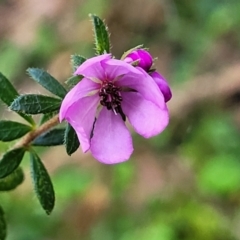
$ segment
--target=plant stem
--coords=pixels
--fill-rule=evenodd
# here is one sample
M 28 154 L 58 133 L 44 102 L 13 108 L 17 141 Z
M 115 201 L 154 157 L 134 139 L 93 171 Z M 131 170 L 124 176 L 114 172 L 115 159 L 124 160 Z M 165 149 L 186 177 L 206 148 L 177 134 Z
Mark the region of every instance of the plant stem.
M 19 141 L 15 144 L 13 148 L 15 148 L 28 147 L 31 142 L 40 135 L 42 134 L 53 127 L 59 124 L 59 118 L 58 114 L 40 126 L 36 129 L 33 130 L 28 133 Z

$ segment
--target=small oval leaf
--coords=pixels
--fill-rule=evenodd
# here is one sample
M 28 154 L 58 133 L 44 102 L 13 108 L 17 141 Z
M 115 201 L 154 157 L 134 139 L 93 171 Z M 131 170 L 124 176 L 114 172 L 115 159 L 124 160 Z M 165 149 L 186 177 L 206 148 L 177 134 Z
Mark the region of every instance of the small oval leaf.
M 2 120 L 1 122 L 0 120 L 0 141 L 1 141 L 5 142 L 14 140 L 19 138 L 23 136 L 27 133 L 33 129 L 29 126 L 18 122 Z
M 41 125 L 46 122 L 52 118 L 56 115 L 58 114 L 57 110 L 56 112 L 47 113 L 43 115 L 42 116 L 40 120 L 39 125 Z
M 35 126 L 35 123 L 32 117 L 29 115 L 19 112 L 18 113 L 19 117 L 20 116 L 28 122 L 33 126 Z
M 47 96 L 41 95 L 32 94 L 28 94 L 26 95 L 22 95 L 16 98 L 13 102 L 10 107 L 11 110 L 18 112 L 22 112 L 28 114 L 33 114 L 48 113 L 53 112 L 59 109 L 61 104 L 61 100 Z
M 0 179 L 0 191 L 7 191 L 15 189 L 15 188 L 23 182 L 24 178 L 24 174 L 22 168 L 19 167 L 9 175 L 7 177 L 3 178 Z
M 90 16 L 92 19 L 94 33 L 95 45 L 96 49 L 96 53 L 99 55 L 110 52 L 110 45 L 108 29 L 106 25 L 104 23 L 98 16 L 91 14 L 90 15 Z
M 4 213 L 4 212 L 1 206 L 0 207 L 0 240 L 4 240 L 6 239 L 7 227 L 5 218 Z
M 80 55 L 74 54 L 75 55 L 71 55 L 71 60 L 73 71 L 75 72 L 80 65 L 87 60 L 86 59 L 86 58 Z
M 55 195 L 53 186 L 51 180 L 47 171 L 37 154 L 33 152 L 30 152 L 31 169 L 33 182 L 35 191 L 39 201 L 42 207 L 48 215 L 49 214 L 50 214 L 54 207 L 55 201 Z
M 67 92 L 66 90 L 55 78 L 45 71 L 41 69 L 37 68 L 30 68 L 26 70 L 33 80 L 34 80 L 47 90 L 55 95 L 61 97 L 59 98 L 64 98 Z
M 13 102 L 15 98 L 19 96 L 18 92 L 16 90 L 8 79 L 0 72 L 0 84 L 1 88 L 0 93 L 0 99 L 8 106 L 10 106 L 12 102 Z M 31 116 L 26 115 L 22 113 L 19 113 L 19 115 L 31 124 L 34 125 L 34 121 Z
M 2 157 L 0 161 L 0 178 L 3 178 L 9 175 L 10 174 L 18 167 L 22 160 L 25 152 L 25 149 L 23 148 L 18 148 L 11 150 L 5 153 Z
M 65 133 L 64 140 L 67 154 L 70 155 L 72 154 L 79 148 L 80 144 L 76 133 L 72 126 L 69 123 L 66 128 Z
M 72 88 L 76 85 L 82 80 L 83 76 L 79 75 L 76 75 L 71 77 L 66 81 L 66 83 L 70 88 Z
M 33 146 L 54 146 L 63 145 L 64 143 L 64 135 L 65 129 L 56 128 L 42 134 L 35 139 L 32 143 Z
M 0 99 L 8 106 L 10 106 L 13 100 L 19 95 L 17 91 L 13 86 L 9 80 L 1 73 L 0 74 L 0 84 L 1 88 L 0 95 Z

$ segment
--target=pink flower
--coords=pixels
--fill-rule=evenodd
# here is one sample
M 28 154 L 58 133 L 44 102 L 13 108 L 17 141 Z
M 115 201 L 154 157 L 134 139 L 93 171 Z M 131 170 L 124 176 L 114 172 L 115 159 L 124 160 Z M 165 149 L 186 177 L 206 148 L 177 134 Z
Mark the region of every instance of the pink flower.
M 75 75 L 83 75 L 83 79 L 72 89 L 69 92 L 64 99 L 61 106 L 59 116 L 61 122 L 64 119 L 72 125 L 76 132 L 80 142 L 83 152 L 90 150 L 93 156 L 101 162 L 108 164 L 118 163 L 129 159 L 133 151 L 132 139 L 130 133 L 125 124 L 126 117 L 135 131 L 146 138 L 154 136 L 162 132 L 168 124 L 169 117 L 167 108 L 162 94 L 154 80 L 145 72 L 137 69 L 121 60 L 112 59 L 110 54 L 104 54 L 87 60 L 76 70 Z
M 172 95 L 170 88 L 166 80 L 156 71 L 153 71 L 153 72 L 149 69 L 151 68 L 153 63 L 153 59 L 149 52 L 143 49 L 137 49 L 128 54 L 124 60 L 125 62 L 130 63 L 131 63 L 138 60 L 139 62 L 140 63 L 136 66 L 140 68 L 141 68 L 145 71 L 149 73 L 149 74 L 154 80 L 157 84 L 159 88 L 163 94 L 165 99 L 165 102 L 167 102 L 171 99 Z

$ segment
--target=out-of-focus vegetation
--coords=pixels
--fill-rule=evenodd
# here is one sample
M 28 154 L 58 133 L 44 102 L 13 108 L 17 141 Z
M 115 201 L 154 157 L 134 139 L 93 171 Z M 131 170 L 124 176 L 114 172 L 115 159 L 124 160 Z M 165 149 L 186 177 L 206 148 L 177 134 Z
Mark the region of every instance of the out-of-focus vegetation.
M 158 57 L 155 67 L 165 75 L 173 89 L 173 98 L 169 104 L 171 119 L 170 125 L 163 134 L 148 140 L 134 135 L 135 151 L 131 160 L 125 163 L 113 166 L 106 166 L 97 162 L 89 155 L 82 154 L 80 150 L 70 158 L 61 147 L 46 150 L 40 149 L 45 164 L 51 174 L 56 191 L 57 202 L 55 209 L 50 217 L 45 215 L 34 196 L 29 179 L 29 160 L 27 156 L 23 163 L 26 177 L 23 184 L 15 191 L 8 193 L 0 193 L 0 203 L 5 210 L 5 215 L 8 221 L 8 240 L 61 240 L 65 239 L 120 240 L 144 239 L 153 240 L 240 240 L 240 134 L 239 130 L 240 122 L 239 102 L 240 86 L 240 0 L 173 0 L 159 1 L 155 0 L 89 1 L 64 0 L 40 1 L 25 0 L 11 1 L 0 1 L 0 71 L 12 80 L 22 93 L 42 91 L 24 74 L 27 67 L 38 67 L 46 69 L 63 82 L 71 75 L 70 54 L 78 53 L 90 57 L 94 55 L 91 27 L 87 13 L 94 13 L 105 19 L 111 33 L 112 53 L 119 58 L 123 52 L 137 45 L 144 43 L 154 57 Z M 0 117 L 5 118 L 9 113 L 0 105 Z M 7 145 L 0 142 L 0 149 L 5 150 Z

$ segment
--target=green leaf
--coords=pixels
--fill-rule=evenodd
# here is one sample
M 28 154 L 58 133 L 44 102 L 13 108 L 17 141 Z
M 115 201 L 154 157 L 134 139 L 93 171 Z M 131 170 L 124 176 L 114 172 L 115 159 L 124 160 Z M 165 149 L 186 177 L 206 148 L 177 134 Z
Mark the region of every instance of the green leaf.
M 1 178 L 0 181 L 0 191 L 7 191 L 15 189 L 15 188 L 23 182 L 24 178 L 24 174 L 22 168 L 19 167 L 9 175 L 4 178 Z
M 2 240 L 6 239 L 7 227 L 5 219 L 4 212 L 1 206 L 0 207 L 0 240 Z
M 55 146 L 64 144 L 64 135 L 65 129 L 56 128 L 42 134 L 33 141 L 32 144 L 34 146 Z
M 39 201 L 42 207 L 48 215 L 49 214 L 50 214 L 54 207 L 55 201 L 55 195 L 53 186 L 51 180 L 47 171 L 37 154 L 33 152 L 30 152 L 31 169 L 33 182 L 35 191 Z
M 10 107 L 11 110 L 18 112 L 22 112 L 27 114 L 31 114 L 48 113 L 53 112 L 59 109 L 62 100 L 54 98 L 47 96 L 31 94 L 27 94 L 29 95 L 22 95 L 16 98 L 13 102 Z
M 1 160 L 0 161 L 0 178 L 3 178 L 9 175 L 10 174 L 18 167 L 22 160 L 25 152 L 25 149 L 23 148 L 16 148 L 18 149 L 14 149 L 7 152 L 3 155 Z
M 13 86 L 10 82 L 5 76 L 0 73 L 0 84 L 1 88 L 0 93 L 0 99 L 8 106 L 10 106 L 13 100 L 19 95 L 15 88 Z
M 96 50 L 97 54 L 99 55 L 110 52 L 110 45 L 108 29 L 107 27 L 101 19 L 95 15 L 91 14 L 90 15 L 90 16 L 92 19 L 94 34 Z
M 75 75 L 77 76 L 73 76 L 69 78 L 66 82 L 67 85 L 71 88 L 72 88 L 76 85 L 82 80 L 83 76 L 79 75 Z
M 1 121 L 0 122 L 0 141 L 1 141 L 5 142 L 14 140 L 19 138 L 23 136 L 27 133 L 33 129 L 29 126 L 18 122 L 3 120 Z
M 74 153 L 79 147 L 80 144 L 76 133 L 72 126 L 69 123 L 66 128 L 65 133 L 64 140 L 67 154 L 70 155 Z
M 16 90 L 8 79 L 1 73 L 0 74 L 0 84 L 1 88 L 0 93 L 0 99 L 8 106 L 10 106 L 12 102 L 13 102 L 15 98 L 19 96 L 18 92 Z M 34 121 L 31 116 L 26 115 L 22 113 L 19 113 L 19 115 L 31 124 L 34 125 Z
M 75 55 L 71 55 L 71 62 L 74 73 L 80 65 L 87 60 L 86 59 L 86 58 L 80 55 L 74 54 Z
M 25 113 L 18 112 L 18 116 L 19 115 L 28 122 L 32 125 L 33 125 L 34 127 L 35 123 L 32 117 L 29 115 L 23 114 Z
M 46 122 L 52 118 L 56 115 L 57 115 L 58 112 L 57 111 L 55 112 L 47 113 L 43 115 L 42 116 L 40 120 L 39 125 L 41 125 Z
M 66 90 L 55 78 L 45 71 L 41 69 L 37 68 L 28 68 L 27 71 L 28 73 L 32 78 L 34 80 L 50 92 L 61 98 L 64 98 L 67 92 Z

